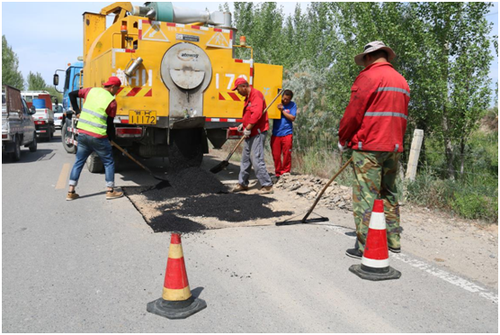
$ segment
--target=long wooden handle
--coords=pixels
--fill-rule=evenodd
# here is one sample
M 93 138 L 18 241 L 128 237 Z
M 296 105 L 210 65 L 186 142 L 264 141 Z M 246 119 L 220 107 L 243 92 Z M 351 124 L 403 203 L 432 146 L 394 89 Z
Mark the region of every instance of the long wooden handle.
M 302 223 L 304 223 L 309 215 L 310 215 L 315 207 L 319 201 L 321 197 L 326 190 L 336 177 L 353 161 L 352 155 L 351 157 L 341 168 L 329 181 L 323 188 L 308 212 L 307 213 L 302 220 Z
M 278 94 L 266 108 L 264 109 L 263 114 L 267 112 L 267 111 L 273 104 L 277 98 L 283 94 L 284 90 L 281 90 Z
M 110 143 L 118 149 L 128 157 L 145 170 L 151 174 L 153 173 L 145 166 L 138 161 L 122 148 L 114 142 L 115 141 L 110 140 Z
M 243 135 L 241 138 L 234 147 L 228 155 L 226 159 L 225 160 L 225 161 L 229 161 L 229 160 L 236 150 L 245 139 L 245 138 Z

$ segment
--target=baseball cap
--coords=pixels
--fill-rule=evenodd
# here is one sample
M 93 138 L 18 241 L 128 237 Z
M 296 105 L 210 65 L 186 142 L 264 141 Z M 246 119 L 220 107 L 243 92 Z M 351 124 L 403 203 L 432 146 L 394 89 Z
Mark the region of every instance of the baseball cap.
M 110 77 L 109 77 L 108 81 L 103 84 L 103 86 L 121 86 L 121 81 L 118 77 L 112 76 Z
M 233 88 L 232 91 L 235 91 L 239 85 L 244 84 L 248 84 L 247 80 L 243 78 L 237 78 L 236 80 Z

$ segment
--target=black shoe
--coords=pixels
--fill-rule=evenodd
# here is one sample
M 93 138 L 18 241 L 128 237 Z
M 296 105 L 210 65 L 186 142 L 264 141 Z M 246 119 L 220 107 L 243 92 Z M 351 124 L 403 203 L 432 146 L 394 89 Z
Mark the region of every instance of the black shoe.
M 361 259 L 363 255 L 363 253 L 358 249 L 352 248 L 354 249 L 347 249 L 345 253 L 348 256 L 352 258 Z
M 389 246 L 388 248 L 389 250 L 390 251 L 394 253 L 399 253 L 401 252 L 401 248 L 400 247 L 398 248 L 394 248 Z

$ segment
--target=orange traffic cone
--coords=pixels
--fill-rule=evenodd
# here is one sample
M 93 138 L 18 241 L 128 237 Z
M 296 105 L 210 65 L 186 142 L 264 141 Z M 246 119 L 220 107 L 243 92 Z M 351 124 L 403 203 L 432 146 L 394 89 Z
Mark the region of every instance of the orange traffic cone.
M 393 279 L 397 279 L 401 277 L 401 272 L 398 271 L 389 266 L 389 259 L 386 229 L 383 200 L 377 199 L 374 203 L 373 210 L 370 219 L 369 227 L 365 247 L 360 265 L 353 265 L 348 269 L 363 279 L 375 281 Z
M 183 319 L 207 307 L 206 301 L 193 297 L 190 290 L 183 255 L 180 235 L 172 232 L 166 271 L 162 298 L 160 298 L 147 304 L 147 311 L 171 319 Z

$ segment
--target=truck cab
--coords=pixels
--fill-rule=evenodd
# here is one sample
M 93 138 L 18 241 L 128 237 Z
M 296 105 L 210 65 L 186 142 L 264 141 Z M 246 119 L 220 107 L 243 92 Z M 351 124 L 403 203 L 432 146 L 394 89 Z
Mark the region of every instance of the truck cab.
M 2 87 L 2 153 L 8 154 L 13 161 L 19 161 L 21 157 L 21 146 L 28 147 L 31 153 L 37 151 L 37 142 L 35 125 L 32 116 L 36 112 L 34 107 L 29 108 L 27 103 L 21 96 L 20 90 L 4 84 Z

